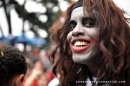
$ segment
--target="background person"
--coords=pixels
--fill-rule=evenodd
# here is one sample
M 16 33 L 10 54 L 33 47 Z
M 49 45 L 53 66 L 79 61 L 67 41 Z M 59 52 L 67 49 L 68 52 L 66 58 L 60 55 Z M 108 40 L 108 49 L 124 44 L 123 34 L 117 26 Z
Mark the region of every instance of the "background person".
M 41 74 L 42 74 L 44 70 L 44 66 L 42 62 L 41 61 L 37 59 L 37 60 L 34 61 L 34 66 L 31 71 L 30 76 L 29 74 L 28 79 L 27 77 L 23 85 L 24 86 L 31 86 L 29 85 L 34 86 L 38 86 L 38 82 L 37 77 Z
M 11 46 L 1 46 L 0 51 L 0 86 L 21 86 L 21 84 L 24 78 L 27 68 L 26 60 L 25 59 L 22 55 L 20 51 L 16 48 Z

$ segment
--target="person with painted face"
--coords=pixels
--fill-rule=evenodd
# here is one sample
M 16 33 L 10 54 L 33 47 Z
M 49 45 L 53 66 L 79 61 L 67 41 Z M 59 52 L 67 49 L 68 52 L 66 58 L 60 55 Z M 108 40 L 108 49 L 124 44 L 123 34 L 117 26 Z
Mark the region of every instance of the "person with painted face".
M 60 86 L 130 86 L 130 81 L 129 83 L 130 77 L 130 28 L 128 24 L 128 19 L 124 15 L 125 12 L 115 5 L 115 3 L 111 0 L 80 0 L 76 2 L 70 5 L 70 6 L 63 15 L 60 16 L 58 20 L 57 19 L 51 27 L 50 30 L 52 34 L 52 39 L 54 42 L 55 46 L 50 54 L 50 59 L 51 63 L 54 65 L 53 71 L 55 75 L 57 69 L 60 74 L 59 82 Z M 60 56 L 56 57 L 55 55 L 58 50 Z

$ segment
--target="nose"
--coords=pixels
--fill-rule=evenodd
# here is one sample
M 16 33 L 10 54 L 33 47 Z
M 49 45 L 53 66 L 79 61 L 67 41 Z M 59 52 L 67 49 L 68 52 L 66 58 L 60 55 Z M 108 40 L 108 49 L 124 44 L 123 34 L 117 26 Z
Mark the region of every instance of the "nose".
M 78 25 L 73 29 L 72 34 L 72 36 L 76 36 L 83 35 L 85 34 L 84 27 L 83 29 L 82 25 Z

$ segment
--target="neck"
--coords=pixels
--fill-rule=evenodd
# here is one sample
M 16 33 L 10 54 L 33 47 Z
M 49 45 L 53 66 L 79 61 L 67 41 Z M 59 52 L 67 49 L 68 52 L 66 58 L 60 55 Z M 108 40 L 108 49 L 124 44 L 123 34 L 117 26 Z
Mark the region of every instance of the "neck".
M 88 69 L 90 72 L 92 76 L 93 77 L 97 77 L 99 67 L 98 69 L 98 60 L 99 62 L 98 58 L 94 59 L 89 60 L 89 62 L 86 62 L 85 66 L 86 64 L 88 68 Z
M 92 75 L 92 77 L 96 77 L 98 73 L 98 66 L 96 65 L 90 65 L 88 66 L 87 64 L 87 66 L 89 70 Z

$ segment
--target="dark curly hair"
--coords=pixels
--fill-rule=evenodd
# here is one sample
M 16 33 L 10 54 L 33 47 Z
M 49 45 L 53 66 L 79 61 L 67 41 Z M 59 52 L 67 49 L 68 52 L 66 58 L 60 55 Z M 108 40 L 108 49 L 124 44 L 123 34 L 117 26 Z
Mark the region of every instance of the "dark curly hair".
M 86 10 L 87 11 L 91 17 L 95 18 L 98 25 L 100 25 L 99 38 L 100 47 L 100 51 L 99 55 L 100 59 L 98 65 L 98 70 L 94 70 L 98 72 L 97 76 L 97 80 L 110 81 L 115 81 L 113 80 L 120 81 L 125 81 L 125 83 L 110 83 L 109 82 L 110 86 L 130 86 L 130 81 L 129 83 L 130 77 L 130 28 L 128 24 L 129 19 L 124 16 L 125 12 L 115 5 L 115 3 L 111 0 L 83 0 L 83 4 L 84 14 Z M 82 85 L 85 86 L 85 84 L 77 84 L 76 81 L 86 81 L 86 80 L 88 76 L 88 70 L 87 65 L 79 64 L 73 62 L 72 58 L 72 54 L 71 50 L 67 41 L 67 35 L 70 31 L 70 29 L 68 26 L 70 19 L 73 6 L 78 2 L 75 2 L 68 8 L 66 12 L 65 12 L 60 16 L 58 20 L 56 20 L 50 29 L 50 31 L 52 34 L 52 39 L 54 43 L 55 46 L 50 54 L 50 60 L 53 65 L 54 65 L 53 71 L 56 75 L 57 69 L 60 74 L 61 74 L 60 81 L 60 86 L 78 86 Z M 59 51 L 58 60 L 55 55 L 58 50 Z M 78 73 L 76 72 L 78 72 L 81 67 L 83 69 Z M 57 61 L 54 60 L 57 59 Z
M 23 74 L 25 75 L 27 68 L 26 60 L 25 59 L 22 55 L 22 53 L 16 48 L 11 46 L 5 45 L 7 46 L 2 46 L 0 49 L 0 86 L 11 86 L 12 82 L 12 80 L 13 80 L 15 76 L 22 74 Z

